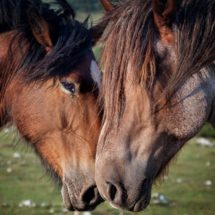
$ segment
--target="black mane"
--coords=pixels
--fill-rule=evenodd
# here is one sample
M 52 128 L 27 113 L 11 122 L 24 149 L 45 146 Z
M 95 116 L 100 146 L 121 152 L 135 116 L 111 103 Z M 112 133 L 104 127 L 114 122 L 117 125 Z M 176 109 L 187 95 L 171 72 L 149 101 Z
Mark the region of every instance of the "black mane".
M 59 0 L 51 4 L 44 3 L 39 0 L 0 0 L 0 34 L 4 32 L 15 30 L 17 32 L 14 37 L 13 43 L 18 42 L 19 49 L 22 54 L 22 59 L 20 63 L 16 68 L 16 72 L 24 71 L 27 80 L 44 80 L 50 77 L 66 75 L 69 71 L 79 63 L 80 59 L 91 47 L 91 39 L 88 30 L 84 25 L 75 20 L 73 9 L 67 10 L 63 4 L 64 1 Z M 51 36 L 54 43 L 53 50 L 47 55 L 44 48 L 36 41 L 32 34 L 30 22 L 29 19 L 33 20 L 38 18 L 31 12 L 36 10 L 39 15 L 45 19 L 51 27 Z M 8 54 L 11 59 L 13 58 L 14 44 L 10 44 L 10 50 Z M 27 51 L 22 48 L 26 45 L 26 40 L 29 45 Z M 55 10 L 51 9 L 51 6 L 59 7 Z M 4 73 L 10 71 L 3 71 Z M 36 23 L 39 20 L 35 20 Z

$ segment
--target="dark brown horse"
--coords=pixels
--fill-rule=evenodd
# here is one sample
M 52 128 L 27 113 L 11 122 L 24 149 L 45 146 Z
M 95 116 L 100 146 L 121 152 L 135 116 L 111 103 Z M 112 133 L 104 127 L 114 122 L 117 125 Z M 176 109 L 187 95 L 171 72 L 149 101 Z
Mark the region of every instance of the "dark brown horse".
M 73 11 L 65 1 L 58 1 L 59 10 L 55 11 L 39 0 L 0 0 L 0 127 L 11 123 L 16 126 L 22 137 L 29 142 L 39 156 L 46 167 L 62 185 L 62 194 L 66 208 L 73 210 L 89 210 L 94 208 L 101 200 L 94 181 L 94 168 L 96 147 L 100 126 L 100 119 L 99 108 L 97 104 L 98 88 L 100 80 L 100 74 L 91 49 L 91 38 L 89 30 L 82 24 L 75 20 Z
M 207 120 L 215 126 L 215 68 L 213 64 L 215 57 L 215 0 L 168 0 L 164 1 L 154 0 L 125 0 L 115 6 L 113 10 L 106 14 L 102 21 L 96 28 L 100 33 L 104 30 L 102 41 L 104 45 L 101 64 L 104 74 L 102 88 L 102 98 L 104 102 L 104 120 L 97 148 L 96 169 L 96 182 L 101 195 L 115 206 L 134 211 L 141 211 L 149 204 L 152 184 L 164 171 L 167 165 L 184 144 L 198 132 Z

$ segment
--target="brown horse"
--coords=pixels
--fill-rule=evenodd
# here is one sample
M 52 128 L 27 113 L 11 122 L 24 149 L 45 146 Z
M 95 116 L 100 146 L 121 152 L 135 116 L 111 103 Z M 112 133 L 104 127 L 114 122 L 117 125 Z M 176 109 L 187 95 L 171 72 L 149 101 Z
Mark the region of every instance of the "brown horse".
M 132 211 L 141 211 L 149 205 L 152 184 L 164 171 L 167 165 L 184 144 L 198 132 L 206 121 L 211 122 L 215 127 L 215 66 L 212 64 L 215 58 L 215 0 L 183 0 L 179 1 L 173 0 L 162 1 L 156 0 L 126 0 L 115 6 L 113 10 L 106 14 L 102 21 L 96 27 L 100 34 L 104 29 L 102 41 L 104 45 L 101 62 L 104 73 L 102 87 L 102 98 L 104 102 L 104 120 L 97 148 L 96 169 L 96 182 L 101 195 L 114 205 Z
M 0 127 L 10 123 L 14 124 L 24 139 L 28 141 L 40 158 L 47 169 L 62 185 L 62 194 L 66 208 L 73 210 L 91 210 L 102 201 L 94 181 L 94 168 L 96 147 L 100 126 L 100 116 L 97 102 L 100 74 L 91 49 L 91 38 L 89 30 L 82 24 L 74 19 L 74 12 L 65 1 L 58 1 L 58 11 L 51 10 L 49 5 L 43 3 L 39 0 L 0 0 Z

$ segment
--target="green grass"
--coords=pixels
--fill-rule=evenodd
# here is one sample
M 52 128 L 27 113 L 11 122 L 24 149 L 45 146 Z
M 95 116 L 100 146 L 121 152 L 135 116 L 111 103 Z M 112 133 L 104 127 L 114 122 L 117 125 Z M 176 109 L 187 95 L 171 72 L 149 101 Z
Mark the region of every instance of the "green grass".
M 209 123 L 205 125 L 201 131 L 200 130 L 199 136 L 206 137 L 211 137 L 215 138 L 215 131 L 211 124 L 209 124 Z
M 0 215 L 20 215 L 72 214 L 71 212 L 67 213 L 62 212 L 62 201 L 59 190 L 53 184 L 42 168 L 39 160 L 30 149 L 26 147 L 21 143 L 16 145 L 12 144 L 13 140 L 10 136 L 4 135 L 0 132 Z M 194 140 L 185 146 L 175 162 L 171 164 L 170 171 L 168 175 L 163 182 L 155 186 L 153 192 L 159 192 L 166 196 L 172 202 L 167 206 L 157 205 L 151 204 L 146 211 L 137 214 L 154 215 L 211 215 L 215 215 L 215 206 L 214 202 L 215 196 L 215 148 L 203 148 L 196 145 Z M 95 215 L 116 215 L 120 212 L 111 208 L 105 203 L 98 207 L 93 213 Z M 19 207 L 19 203 L 29 199 L 36 204 L 34 208 L 23 208 Z M 21 158 L 13 158 L 15 152 L 21 153 Z M 204 182 L 208 180 L 212 181 L 212 186 L 206 186 Z M 182 183 L 176 183 L 180 179 Z M 124 213 L 127 215 L 131 213 Z

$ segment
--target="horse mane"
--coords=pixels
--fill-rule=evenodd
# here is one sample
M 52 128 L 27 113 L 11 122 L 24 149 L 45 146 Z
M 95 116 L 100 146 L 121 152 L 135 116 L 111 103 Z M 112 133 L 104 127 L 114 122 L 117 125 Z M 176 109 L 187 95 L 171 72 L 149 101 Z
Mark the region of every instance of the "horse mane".
M 91 46 L 91 40 L 89 32 L 85 25 L 75 20 L 75 14 L 72 8 L 68 11 L 65 5 L 63 5 L 65 1 L 59 0 L 52 4 L 44 3 L 39 0 L 0 0 L 0 33 L 16 30 L 16 32 L 12 41 L 8 54 L 8 58 L 14 59 L 14 48 L 19 48 L 22 54 L 21 61 L 16 67 L 15 72 L 13 70 L 13 76 L 19 72 L 23 72 L 26 79 L 31 81 L 36 80 L 45 80 L 51 77 L 62 76 L 66 74 L 79 63 L 80 59 Z M 42 18 L 43 17 L 51 27 L 51 36 L 54 43 L 54 46 L 50 53 L 46 54 L 44 47 L 37 43 L 36 39 L 33 37 L 29 20 L 34 20 L 36 23 L 40 21 L 32 12 L 32 10 L 36 10 Z M 0 72 L 0 76 L 4 77 L 8 75 L 11 76 L 12 68 L 9 72 L 6 68 Z M 57 5 L 59 9 L 55 10 L 50 8 L 54 5 Z M 69 12 L 71 16 L 67 17 Z M 26 43 L 28 44 L 26 52 Z
M 209 0 L 204 1 L 200 0 L 182 0 L 180 8 L 176 15 L 173 25 L 174 36 L 177 38 L 176 51 L 178 54 L 178 60 L 176 72 L 170 74 L 166 71 L 159 72 L 159 60 L 157 50 L 157 44 L 159 41 L 159 33 L 154 21 L 152 10 L 152 0 L 124 0 L 117 4 L 113 10 L 105 14 L 104 18 L 94 27 L 94 33 L 97 37 L 103 33 L 101 40 L 104 45 L 101 58 L 102 71 L 104 71 L 102 95 L 105 92 L 105 96 L 103 95 L 105 106 L 110 108 L 105 109 L 105 117 L 109 119 L 113 119 L 113 115 L 119 120 L 124 108 L 125 98 L 124 94 L 126 78 L 126 72 L 132 73 L 134 83 L 141 84 L 147 91 L 150 95 L 151 90 L 154 85 L 155 81 L 164 82 L 165 79 L 168 83 L 160 83 L 164 88 L 165 94 L 170 94 L 180 86 L 180 84 L 192 75 L 199 72 L 201 68 L 212 62 L 215 58 L 215 0 Z

